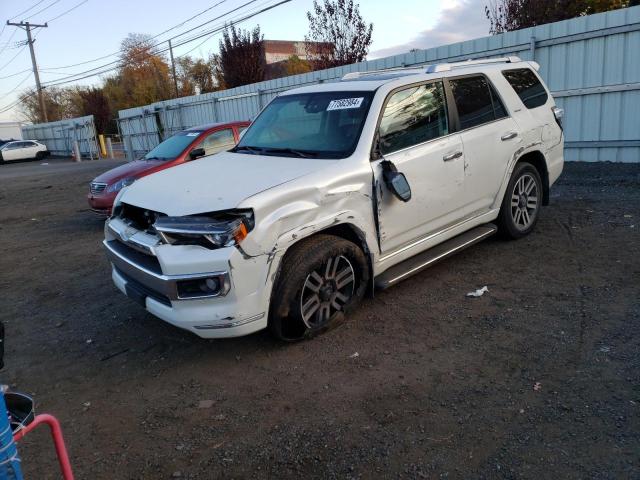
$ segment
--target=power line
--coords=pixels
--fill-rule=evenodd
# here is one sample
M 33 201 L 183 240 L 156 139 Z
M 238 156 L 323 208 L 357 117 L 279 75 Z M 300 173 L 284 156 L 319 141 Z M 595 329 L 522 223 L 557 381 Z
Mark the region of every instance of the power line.
M 90 0 L 84 0 L 77 4 L 73 7 L 63 12 L 55 17 L 51 19 L 46 21 L 47 24 L 52 22 L 76 9 L 89 1 Z
M 8 18 L 9 21 L 14 19 L 19 16 L 25 13 L 34 8 L 45 1 L 46 0 L 39 0 L 39 1 L 32 5 L 32 6 L 13 16 Z M 5 30 L 7 25 L 5 23 L 2 28 L 2 30 L 0 30 L 0 37 L 4 32 Z M 14 29 L 14 33 L 15 35 L 15 31 Z
M 251 0 L 210 20 L 187 30 L 170 38 L 172 40 L 179 37 L 230 14 L 251 4 L 259 0 Z M 112 53 L 90 60 L 64 66 L 43 68 L 43 70 L 56 70 L 69 68 L 95 62 L 101 60 L 120 54 L 120 50 Z M 196 18 L 202 14 L 227 1 L 228 0 L 222 0 L 214 5 L 202 11 L 177 25 L 170 28 L 149 38 L 154 39 Z M 118 60 L 96 67 L 94 69 L 101 68 L 110 64 L 118 63 Z M 149 47 L 152 48 L 162 44 L 168 40 L 163 40 Z M 78 74 L 86 73 L 84 72 L 79 72 Z M 86 71 L 86 72 L 91 71 L 91 69 Z
M 220 31 L 216 29 L 214 32 L 209 35 L 201 42 L 196 45 L 196 46 L 181 54 L 176 56 L 176 58 L 184 57 L 193 51 L 197 49 L 218 33 Z M 268 4 L 270 0 L 268 0 L 258 5 L 254 10 L 246 13 L 252 13 L 257 11 L 261 7 Z M 186 44 L 184 42 L 177 46 Z M 232 19 L 231 22 L 233 24 L 234 19 Z
M 10 59 L 6 64 L 1 67 L 0 66 L 0 71 L 4 70 L 5 67 L 12 63 L 14 59 L 18 57 L 21 52 L 27 47 L 26 43 L 21 49 L 19 49 L 15 56 Z
M 46 106 L 42 92 L 42 87 L 40 82 L 34 47 L 34 38 L 32 38 L 31 29 L 34 28 L 46 28 L 48 24 L 32 24 L 29 22 L 22 21 L 18 23 L 10 22 L 8 20 L 7 25 L 25 29 L 27 36 L 27 44 L 29 47 L 35 81 L 40 107 L 41 119 L 46 123 L 48 119 L 47 118 Z M 21 49 L 18 53 L 20 53 Z
M 27 72 L 31 72 L 31 69 L 26 69 L 12 74 L 0 77 L 0 79 L 5 79 L 13 77 L 21 74 Z
M 32 18 L 37 15 L 48 9 L 54 5 L 60 2 L 62 0 L 54 0 L 52 3 L 38 11 L 30 15 L 25 20 Z
M 9 105 L 5 107 L 3 107 L 0 111 L 0 113 L 4 113 L 12 109 L 21 103 L 26 99 L 35 96 L 37 92 L 33 91 L 33 92 L 26 94 L 23 95 L 15 101 Z
M 9 20 L 12 20 L 19 16 L 24 14 L 25 13 L 26 13 L 45 1 L 46 0 L 40 0 L 34 4 L 30 7 L 23 11 L 9 18 Z
M 0 97 L 0 100 L 4 99 L 16 90 L 30 78 L 31 74 L 31 72 L 29 72 L 14 88 Z
M 7 47 L 8 46 L 15 35 L 17 31 L 18 30 L 14 30 L 11 35 L 7 41 L 7 42 L 4 47 L 0 50 L 0 54 L 2 54 Z M 6 27 L 6 24 L 5 25 Z
M 116 70 L 120 65 L 105 69 L 108 66 L 120 63 L 119 59 L 106 64 L 84 71 L 69 75 L 68 79 L 61 79 L 50 82 L 46 82 L 47 87 L 69 83 Z M 203 37 L 212 35 L 224 29 L 224 26 L 217 26 L 212 30 L 208 30 L 202 33 L 198 33 L 173 46 L 175 48 L 186 44 Z M 283 4 L 288 3 L 293 0 L 281 0 L 281 1 L 247 15 L 230 23 L 235 24 L 240 23 Z M 205 23 L 209 23 L 214 20 L 219 19 L 243 7 L 255 2 L 256 0 L 252 0 L 236 8 Z M 171 38 L 174 39 L 202 26 L 200 25 Z M 150 46 L 145 50 L 147 51 L 163 43 L 164 41 Z M 153 53 L 157 54 L 164 53 L 170 49 L 165 48 Z

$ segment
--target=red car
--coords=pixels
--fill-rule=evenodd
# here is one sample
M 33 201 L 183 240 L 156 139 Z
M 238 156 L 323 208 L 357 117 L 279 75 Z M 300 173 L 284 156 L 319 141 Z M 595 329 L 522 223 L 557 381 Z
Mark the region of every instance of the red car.
M 138 179 L 151 174 L 206 155 L 211 155 L 232 148 L 239 140 L 240 133 L 248 127 L 251 122 L 245 121 L 235 122 L 208 124 L 195 127 L 179 132 L 161 143 L 140 159 L 133 161 L 110 170 L 96 177 L 90 184 L 90 191 L 87 198 L 90 206 L 94 212 L 104 215 L 110 215 L 113 203 L 118 193 L 122 188 L 131 184 Z

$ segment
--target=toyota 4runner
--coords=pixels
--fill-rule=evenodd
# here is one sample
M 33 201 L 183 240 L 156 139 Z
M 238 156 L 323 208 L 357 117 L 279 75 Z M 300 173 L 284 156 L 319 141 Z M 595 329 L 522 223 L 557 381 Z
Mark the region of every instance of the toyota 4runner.
M 106 223 L 104 245 L 112 265 L 112 277 L 117 288 L 163 320 L 207 338 L 241 336 L 269 327 L 279 338 L 293 340 L 311 336 L 343 320 L 370 290 L 389 287 L 442 259 L 497 232 L 513 240 L 531 233 L 539 217 L 541 206 L 549 203 L 549 189 L 563 171 L 562 114 L 538 74 L 538 64 L 511 57 L 412 68 L 348 74 L 339 81 L 285 91 L 268 104 L 233 149 L 145 177 L 118 193 L 111 218 Z

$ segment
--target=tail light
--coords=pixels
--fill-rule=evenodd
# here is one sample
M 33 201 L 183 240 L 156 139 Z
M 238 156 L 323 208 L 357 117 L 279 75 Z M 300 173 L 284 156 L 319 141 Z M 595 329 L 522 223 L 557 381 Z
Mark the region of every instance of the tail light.
M 564 109 L 555 106 L 551 108 L 556 122 L 562 131 L 563 130 L 562 119 L 563 121 L 564 113 Z

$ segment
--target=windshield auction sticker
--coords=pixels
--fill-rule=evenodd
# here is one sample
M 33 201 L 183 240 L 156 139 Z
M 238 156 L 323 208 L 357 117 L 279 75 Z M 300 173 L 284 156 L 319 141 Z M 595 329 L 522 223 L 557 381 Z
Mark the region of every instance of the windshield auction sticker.
M 327 111 L 349 109 L 355 109 L 360 107 L 365 97 L 359 97 L 357 98 L 348 98 L 336 100 L 333 100 L 328 104 Z

